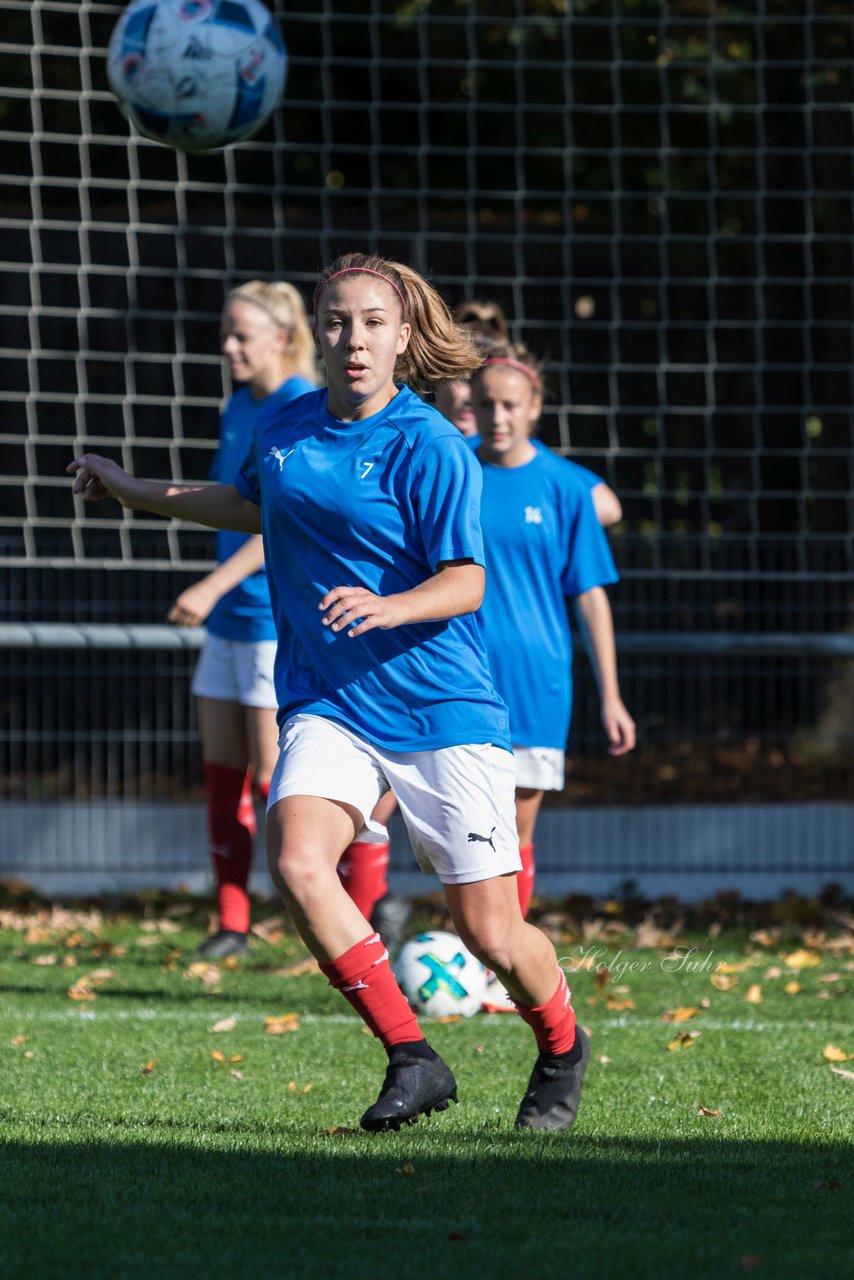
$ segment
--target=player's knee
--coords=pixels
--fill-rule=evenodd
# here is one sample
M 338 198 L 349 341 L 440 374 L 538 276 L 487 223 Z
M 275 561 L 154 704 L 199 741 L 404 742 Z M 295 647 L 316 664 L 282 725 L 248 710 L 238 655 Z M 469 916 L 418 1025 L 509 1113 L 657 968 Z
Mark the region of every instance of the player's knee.
M 499 921 L 486 919 L 471 922 L 459 929 L 460 935 L 468 949 L 489 969 L 504 972 L 512 967 L 511 960 L 513 949 L 512 930 Z
M 268 849 L 268 865 L 272 879 L 280 894 L 298 903 L 306 903 L 321 890 L 318 862 L 303 850 L 294 850 L 286 846 Z

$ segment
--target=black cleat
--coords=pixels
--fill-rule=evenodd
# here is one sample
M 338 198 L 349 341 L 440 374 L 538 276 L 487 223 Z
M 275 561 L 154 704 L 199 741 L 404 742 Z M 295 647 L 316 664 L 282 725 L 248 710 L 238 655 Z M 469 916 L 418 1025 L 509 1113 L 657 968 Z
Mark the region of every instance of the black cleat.
M 575 1062 L 567 1062 L 568 1055 L 550 1056 L 541 1053 L 537 1059 L 515 1121 L 516 1126 L 544 1130 L 570 1129 L 576 1118 L 579 1105 L 583 1078 L 589 1059 L 590 1049 L 589 1040 L 584 1030 L 578 1026 L 576 1042 L 581 1044 L 581 1057 Z
M 415 1124 L 419 1115 L 431 1116 L 432 1111 L 446 1111 L 451 1100 L 458 1102 L 455 1077 L 440 1056 L 430 1059 L 403 1052 L 393 1055 L 389 1062 L 382 1088 L 376 1102 L 361 1117 L 360 1126 L 367 1131 L 399 1131 L 401 1124 Z
M 390 954 L 397 951 L 403 940 L 406 927 L 412 913 L 412 905 L 407 899 L 388 893 L 375 904 L 370 921 L 371 926 L 379 935 L 386 949 Z
M 246 955 L 249 950 L 247 934 L 237 931 L 220 929 L 206 940 L 196 951 L 196 955 L 204 959 L 221 959 L 231 956 Z

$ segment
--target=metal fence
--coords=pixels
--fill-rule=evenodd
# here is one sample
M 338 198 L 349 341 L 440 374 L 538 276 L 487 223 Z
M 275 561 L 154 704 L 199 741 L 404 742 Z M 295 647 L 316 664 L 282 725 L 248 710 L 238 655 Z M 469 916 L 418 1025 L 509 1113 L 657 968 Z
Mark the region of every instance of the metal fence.
M 621 496 L 626 517 L 613 536 L 622 582 L 614 594 L 626 699 L 642 726 L 641 748 L 630 764 L 602 758 L 590 683 L 581 679 L 567 796 L 576 804 L 841 800 L 849 793 L 851 666 L 832 654 L 737 652 L 738 642 L 783 634 L 796 643 L 851 632 L 852 518 L 852 42 L 850 7 L 838 0 L 765 0 L 749 5 L 710 0 L 323 0 L 274 6 L 290 53 L 285 101 L 257 139 L 224 153 L 190 157 L 131 136 L 107 89 L 103 55 L 121 4 L 58 0 L 0 0 L 0 139 L 6 183 L 0 214 L 0 622 L 160 623 L 177 591 L 211 562 L 211 537 L 173 523 L 74 502 L 62 468 L 84 446 L 112 453 L 145 475 L 197 478 L 206 473 L 224 387 L 216 327 L 225 289 L 252 276 L 286 276 L 308 293 L 317 268 L 343 248 L 375 249 L 428 271 L 452 303 L 472 294 L 497 298 L 511 315 L 514 332 L 548 361 L 544 440 L 602 474 Z M 5 650 L 8 788 L 17 795 L 192 795 L 198 780 L 197 748 L 186 689 L 191 654 Z M 732 637 L 715 652 L 629 652 L 633 637 L 655 634 Z

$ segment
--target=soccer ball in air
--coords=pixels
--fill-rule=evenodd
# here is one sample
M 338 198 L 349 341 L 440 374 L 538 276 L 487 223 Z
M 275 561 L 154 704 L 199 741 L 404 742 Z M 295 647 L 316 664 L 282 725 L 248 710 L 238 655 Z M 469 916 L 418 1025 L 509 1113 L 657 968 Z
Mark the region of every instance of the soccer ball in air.
M 271 13 L 260 0 L 132 0 L 117 22 L 109 42 L 107 69 L 109 82 L 124 114 L 146 138 L 189 152 L 205 152 L 244 140 L 260 128 L 282 96 L 287 64 L 285 45 Z
M 487 970 L 466 948 L 456 935 L 441 931 L 430 931 L 408 940 L 401 949 L 394 964 L 394 974 L 401 989 L 414 1010 L 429 1017 L 444 1017 L 454 1015 L 471 1016 L 478 1012 L 486 994 Z

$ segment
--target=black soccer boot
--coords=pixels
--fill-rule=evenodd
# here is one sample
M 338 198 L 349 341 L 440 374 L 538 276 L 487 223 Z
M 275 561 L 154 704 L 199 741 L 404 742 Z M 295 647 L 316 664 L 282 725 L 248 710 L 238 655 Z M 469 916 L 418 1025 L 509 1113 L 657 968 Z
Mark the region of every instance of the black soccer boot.
M 589 1060 L 590 1048 L 587 1033 L 578 1025 L 575 1045 L 567 1054 L 552 1056 L 541 1053 L 535 1062 L 526 1093 L 522 1100 L 515 1122 L 516 1126 L 545 1130 L 570 1129 L 576 1119 L 584 1074 Z
M 436 1055 L 432 1058 L 417 1056 L 405 1050 L 392 1051 L 382 1088 L 376 1101 L 363 1115 L 360 1122 L 362 1128 L 369 1131 L 399 1130 L 402 1124 L 415 1124 L 419 1114 L 428 1116 L 434 1111 L 446 1111 L 451 1100 L 458 1102 L 455 1078 L 442 1058 Z
M 247 933 L 221 929 L 200 945 L 195 954 L 204 959 L 212 960 L 248 954 L 249 949 Z

